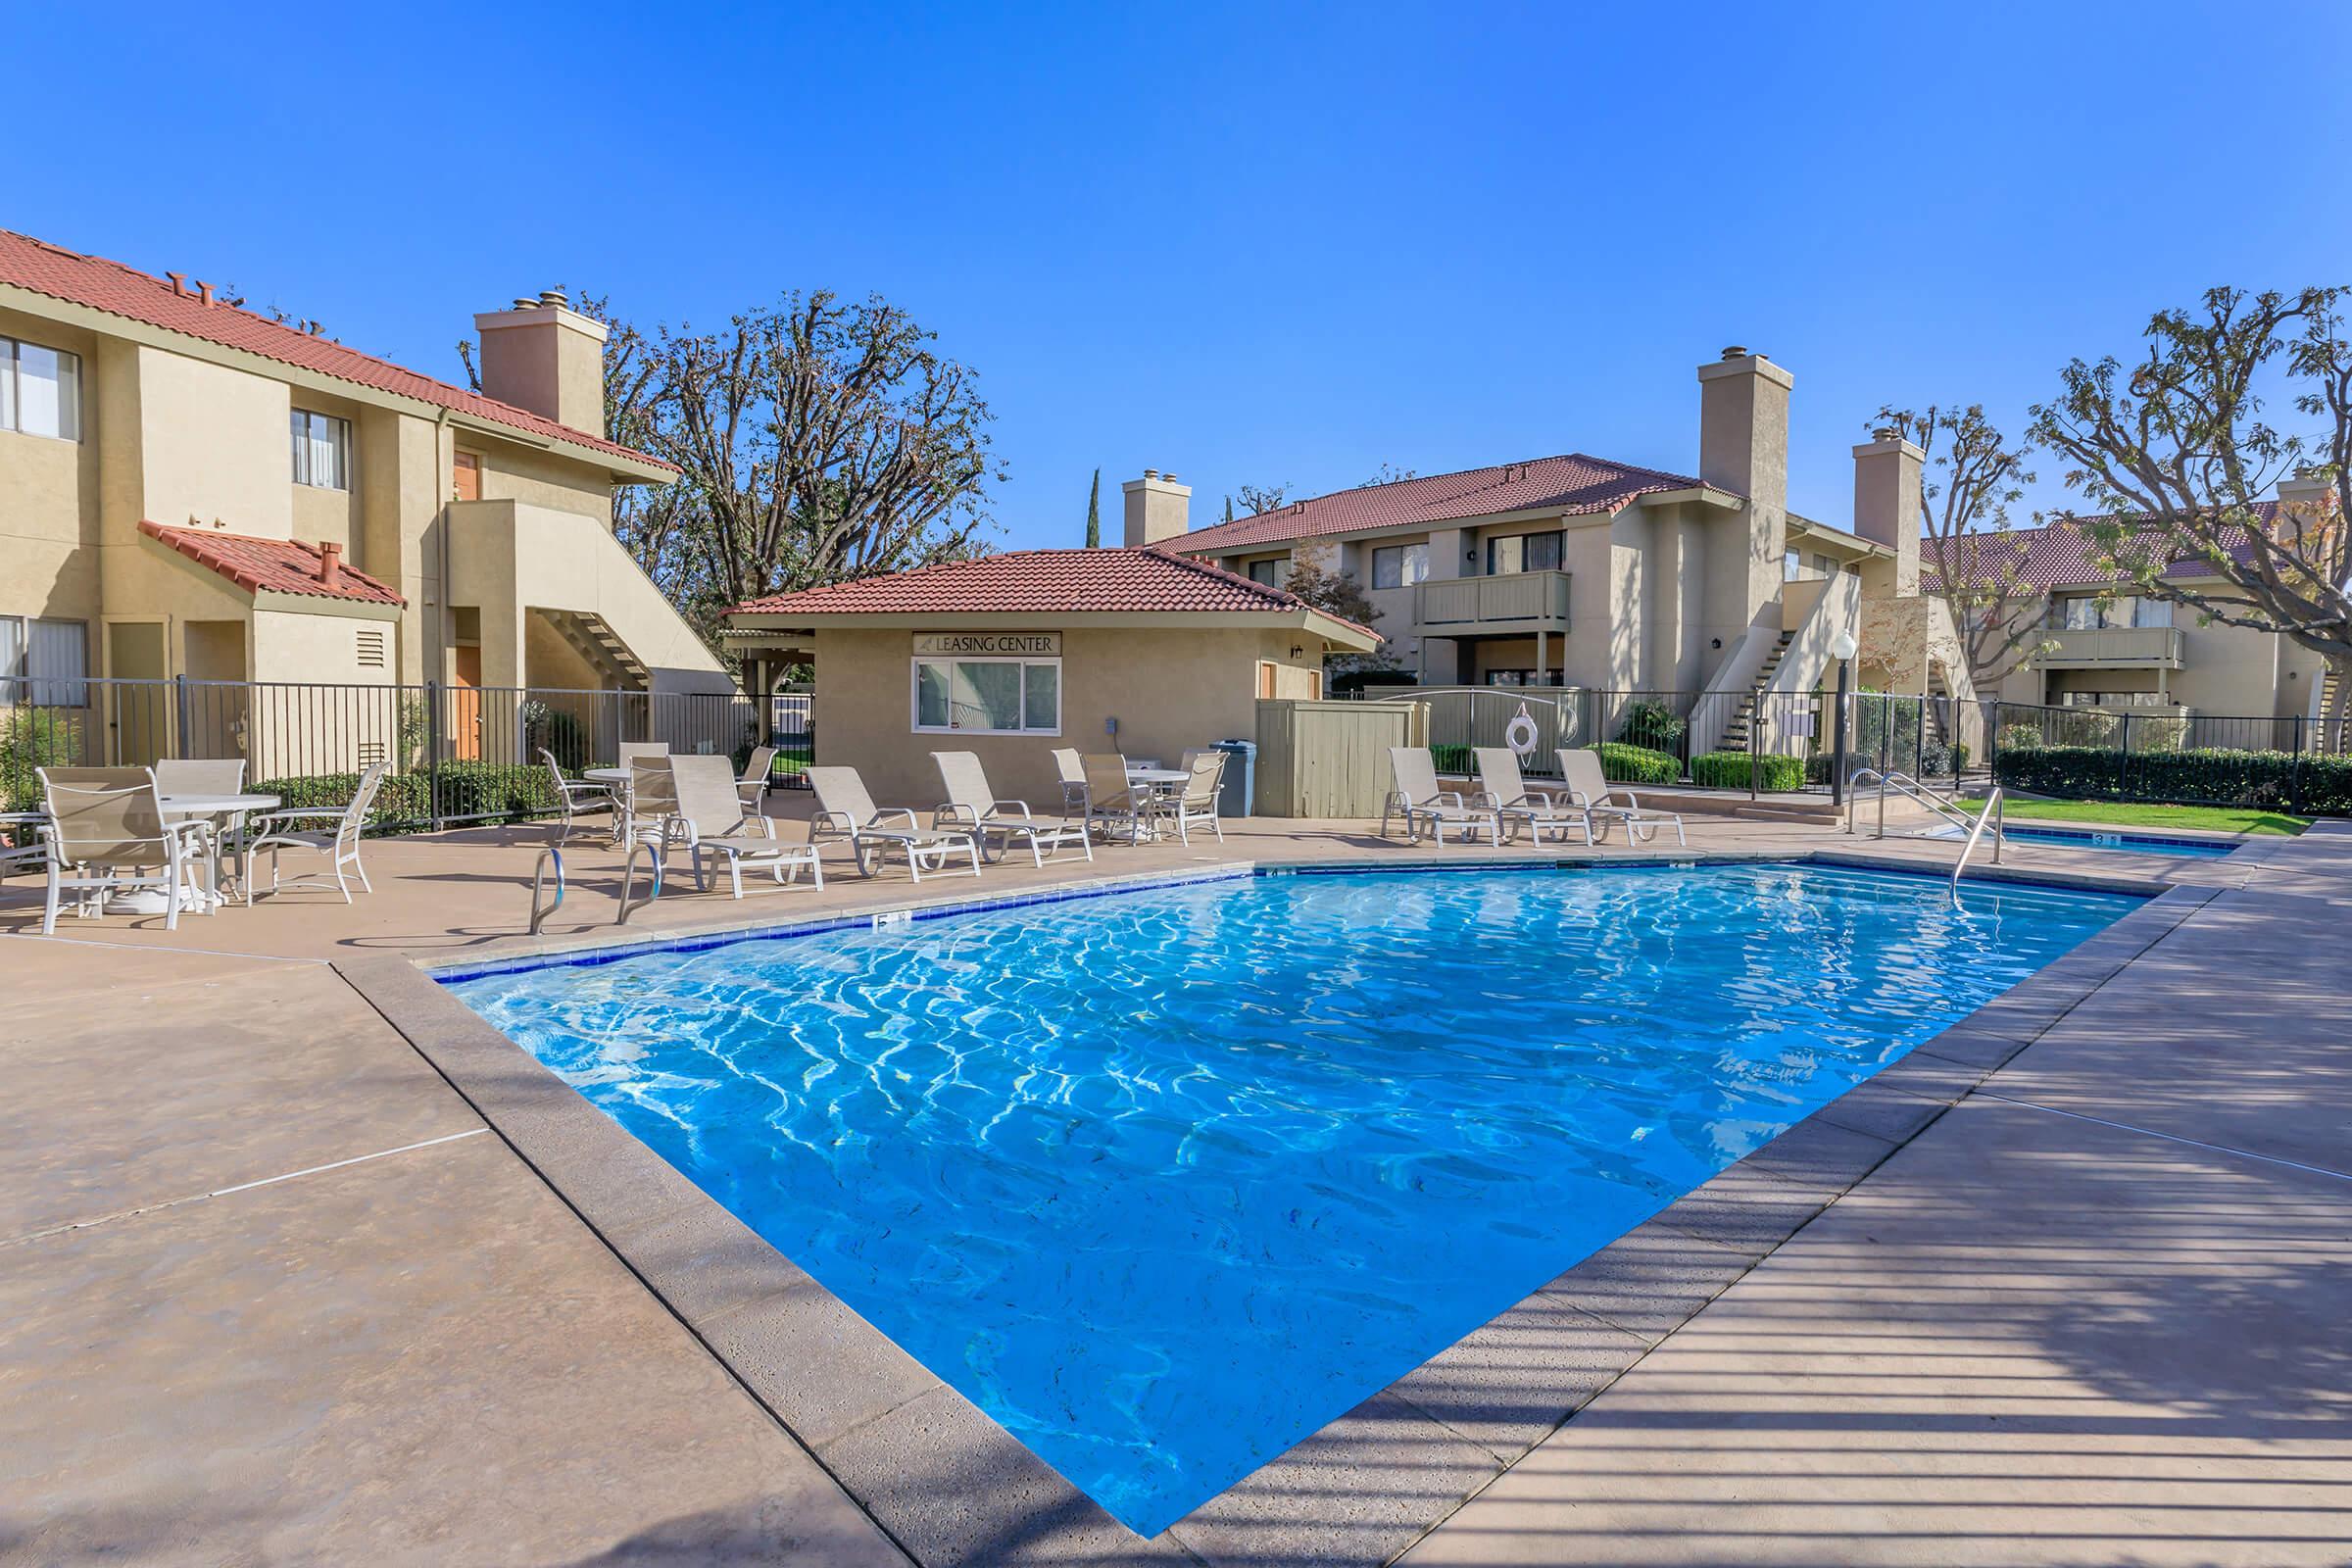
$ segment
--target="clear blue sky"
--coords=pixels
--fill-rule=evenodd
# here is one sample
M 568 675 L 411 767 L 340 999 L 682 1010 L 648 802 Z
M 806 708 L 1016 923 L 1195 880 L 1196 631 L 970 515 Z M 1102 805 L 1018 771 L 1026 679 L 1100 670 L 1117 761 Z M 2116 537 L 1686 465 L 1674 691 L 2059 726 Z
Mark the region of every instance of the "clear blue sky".
M 1762 349 L 1796 374 L 1792 505 L 1832 521 L 1851 511 L 1847 450 L 1881 401 L 1980 400 L 2014 425 L 2069 354 L 2129 349 L 2148 311 L 2225 280 L 2259 286 L 2352 281 L 2352 225 L 2338 72 L 2352 42 L 2352 5 L 1854 7 L 946 6 L 882 15 L 841 10 L 297 8 L 263 25 L 202 11 L 6 6 L 17 149 L 0 175 L 0 223 L 146 268 L 228 281 L 363 348 L 451 378 L 470 314 L 558 281 L 610 294 L 640 319 L 711 321 L 792 285 L 885 293 L 981 372 L 1008 478 L 993 504 L 1007 546 L 1078 542 L 1089 471 L 1101 465 L 1115 537 L 1118 481 L 1153 465 L 1195 483 L 1198 522 L 1238 483 L 1283 481 L 1304 495 L 1361 482 L 1384 463 L 1430 472 L 1573 449 L 1674 469 L 1695 463 L 1695 365 L 1732 341 Z

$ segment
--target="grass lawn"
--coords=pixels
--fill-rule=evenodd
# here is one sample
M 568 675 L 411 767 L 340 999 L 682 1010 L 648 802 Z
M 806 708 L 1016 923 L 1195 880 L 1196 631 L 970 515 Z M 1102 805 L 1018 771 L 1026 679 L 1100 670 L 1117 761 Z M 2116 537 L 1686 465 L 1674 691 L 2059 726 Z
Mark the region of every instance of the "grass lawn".
M 2037 801 L 2010 798 L 2005 807 L 2007 816 L 2108 824 L 2156 829 L 2179 828 L 2264 834 L 2296 834 L 2308 826 L 2311 819 L 2277 811 L 2247 808 L 2150 805 L 2100 801 Z M 1980 798 L 1963 803 L 1972 807 L 1983 804 Z

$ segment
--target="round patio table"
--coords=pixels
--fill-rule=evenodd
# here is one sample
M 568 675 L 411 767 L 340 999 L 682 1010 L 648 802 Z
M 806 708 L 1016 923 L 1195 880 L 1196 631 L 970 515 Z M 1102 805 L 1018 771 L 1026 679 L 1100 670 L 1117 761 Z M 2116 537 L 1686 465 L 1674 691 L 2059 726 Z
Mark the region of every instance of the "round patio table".
M 161 793 L 158 804 L 166 817 L 220 817 L 278 808 L 281 797 L 264 793 Z M 198 910 L 208 912 L 225 902 L 220 890 L 220 834 L 212 834 L 208 847 L 208 886 L 199 897 Z M 141 890 L 113 901 L 122 907 L 143 913 L 163 913 L 168 902 L 160 892 Z
M 1129 764 L 1125 770 L 1130 787 L 1141 789 L 1156 804 L 1164 799 L 1167 794 L 1190 779 L 1190 770 Z M 1161 832 L 1155 809 L 1147 828 L 1148 837 L 1155 841 Z

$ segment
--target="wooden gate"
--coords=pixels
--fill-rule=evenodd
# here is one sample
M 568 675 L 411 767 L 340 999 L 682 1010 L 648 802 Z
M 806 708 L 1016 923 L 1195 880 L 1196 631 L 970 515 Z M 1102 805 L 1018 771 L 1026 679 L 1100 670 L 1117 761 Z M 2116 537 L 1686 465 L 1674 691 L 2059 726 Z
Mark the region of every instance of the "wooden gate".
M 1256 814 L 1281 817 L 1356 818 L 1377 817 L 1392 783 L 1389 748 L 1427 744 L 1427 706 L 1417 703 L 1369 703 L 1350 701 L 1262 700 L 1257 703 Z

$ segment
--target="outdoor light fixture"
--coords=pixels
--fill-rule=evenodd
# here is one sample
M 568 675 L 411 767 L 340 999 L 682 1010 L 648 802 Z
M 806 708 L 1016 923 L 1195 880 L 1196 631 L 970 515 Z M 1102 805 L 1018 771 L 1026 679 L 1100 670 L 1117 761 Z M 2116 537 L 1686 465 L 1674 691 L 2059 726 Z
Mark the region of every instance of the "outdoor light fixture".
M 1711 638 L 1710 645 L 1711 649 L 1719 651 L 1722 647 L 1722 641 L 1720 637 Z
M 1840 662 L 1848 661 L 1854 658 L 1858 651 L 1858 641 L 1850 629 L 1839 631 L 1834 639 L 1829 650 L 1833 658 Z
M 1834 716 L 1831 772 L 1833 807 L 1842 807 L 1845 801 L 1847 772 L 1850 765 L 1848 751 L 1848 721 L 1851 662 L 1858 650 L 1858 642 L 1851 628 L 1841 628 L 1833 639 L 1829 651 L 1837 664 L 1838 682 Z
M 1303 653 L 1303 648 L 1299 645 L 1293 645 L 1290 651 L 1290 657 L 1295 660 L 1301 658 Z

